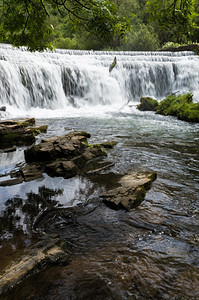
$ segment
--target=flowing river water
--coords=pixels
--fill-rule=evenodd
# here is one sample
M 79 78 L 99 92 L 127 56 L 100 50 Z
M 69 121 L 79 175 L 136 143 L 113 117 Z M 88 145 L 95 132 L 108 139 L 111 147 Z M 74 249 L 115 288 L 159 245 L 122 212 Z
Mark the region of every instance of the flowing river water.
M 107 140 L 114 140 L 118 142 L 114 148 L 108 152 L 108 159 L 115 164 L 99 175 L 81 176 L 70 179 L 54 178 L 45 175 L 42 180 L 33 181 L 9 187 L 0 187 L 0 216 L 1 244 L 0 248 L 1 272 L 37 242 L 40 237 L 33 227 L 38 215 L 46 209 L 46 202 L 55 207 L 62 207 L 69 211 L 68 215 L 57 215 L 38 225 L 43 234 L 48 233 L 58 234 L 66 243 L 70 256 L 69 265 L 53 265 L 25 281 L 5 299 L 94 299 L 199 299 L 199 125 L 180 121 L 173 117 L 160 116 L 152 112 L 139 112 L 135 107 L 141 96 L 153 96 L 161 100 L 167 92 L 193 92 L 195 101 L 199 100 L 199 58 L 192 53 L 140 53 L 86 52 L 58 50 L 54 53 L 29 53 L 24 49 L 17 50 L 2 44 L 0 54 L 0 106 L 6 105 L 8 111 L 2 114 L 2 118 L 10 118 L 35 117 L 38 125 L 48 124 L 48 132 L 39 136 L 37 142 L 44 136 L 60 135 L 73 130 L 84 130 L 92 134 L 89 143 L 97 143 Z M 99 196 L 104 189 L 114 188 L 119 176 L 133 171 L 140 172 L 149 170 L 157 172 L 157 178 L 140 206 L 128 212 L 122 210 L 114 211 L 104 205 Z M 12 153 L 0 153 L 0 173 L 4 175 L 24 163 L 23 146 Z M 117 65 L 109 75 L 108 67 L 117 55 Z

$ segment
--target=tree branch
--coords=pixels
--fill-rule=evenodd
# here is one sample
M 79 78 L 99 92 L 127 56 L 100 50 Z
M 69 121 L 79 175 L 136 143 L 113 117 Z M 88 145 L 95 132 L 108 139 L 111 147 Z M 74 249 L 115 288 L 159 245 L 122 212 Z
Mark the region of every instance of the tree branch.
M 44 10 L 48 17 L 50 17 L 50 16 L 43 2 L 43 0 L 40 0 L 40 2 Z

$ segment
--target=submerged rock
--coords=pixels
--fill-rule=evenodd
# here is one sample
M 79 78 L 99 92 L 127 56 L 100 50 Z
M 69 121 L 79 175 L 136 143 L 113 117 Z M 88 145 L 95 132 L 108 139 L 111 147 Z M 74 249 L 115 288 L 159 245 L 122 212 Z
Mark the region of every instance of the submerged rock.
M 141 174 L 135 173 L 123 176 L 119 182 L 121 186 L 120 186 L 101 195 L 105 204 L 110 207 L 114 209 L 118 209 L 122 208 L 128 210 L 129 210 L 136 207 L 144 200 L 145 196 L 147 190 L 150 189 L 152 182 L 157 178 L 157 174 L 154 172 L 148 172 Z
M 26 119 L 22 121 L 8 120 L 4 121 L 0 121 L 0 148 L 4 149 L 5 148 L 11 148 L 15 145 L 16 146 L 29 145 L 35 142 L 35 136 L 43 132 L 45 133 L 47 130 L 47 126 L 35 126 L 35 119 L 33 118 L 29 118 L 31 119 Z
M 39 272 L 45 265 L 56 263 L 68 263 L 68 255 L 65 249 L 65 244 L 61 239 L 56 236 L 45 236 L 40 242 L 36 244 L 34 248 L 30 249 L 28 254 L 24 256 L 17 262 L 12 265 L 6 270 L 4 272 L 0 277 L 0 295 L 4 296 L 3 295 L 8 292 L 15 287 L 25 279 L 29 276 Z
M 116 144 L 117 146 L 117 142 L 115 141 L 107 141 L 99 144 L 105 148 L 110 149 L 112 149 Z

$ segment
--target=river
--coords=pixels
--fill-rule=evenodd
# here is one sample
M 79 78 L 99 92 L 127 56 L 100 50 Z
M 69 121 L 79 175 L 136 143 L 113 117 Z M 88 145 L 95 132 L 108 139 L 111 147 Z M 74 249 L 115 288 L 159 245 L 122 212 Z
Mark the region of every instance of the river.
M 0 106 L 6 105 L 7 111 L 2 118 L 35 117 L 38 125 L 48 124 L 47 136 L 60 135 L 73 130 L 86 130 L 92 135 L 88 143 L 97 143 L 107 140 L 114 140 L 118 142 L 114 148 L 108 152 L 108 159 L 115 165 L 98 175 L 75 177 L 71 179 L 53 178 L 45 175 L 43 180 L 33 181 L 10 187 L 0 187 L 1 233 L 1 244 L 0 249 L 1 272 L 39 239 L 32 226 L 39 213 L 46 208 L 46 201 L 56 207 L 64 207 L 70 209 L 70 217 L 57 216 L 40 225 L 41 232 L 57 234 L 65 241 L 70 252 L 70 261 L 67 266 L 59 265 L 48 268 L 27 280 L 5 299 L 94 299 L 199 299 L 199 125 L 180 121 L 173 117 L 160 116 L 152 112 L 139 112 L 136 108 L 139 98 L 147 95 L 162 99 L 167 92 L 187 92 L 192 90 L 196 102 L 199 94 L 199 58 L 192 53 L 123 53 L 59 50 L 54 53 L 29 53 L 24 49 L 18 50 L 2 44 L 0 53 L 1 90 Z M 114 187 L 118 176 L 134 171 L 149 171 L 157 171 L 157 178 L 140 206 L 128 212 L 122 210 L 114 211 L 101 202 L 99 195 L 103 190 Z M 23 146 L 14 153 L 0 153 L 0 173 L 4 174 L 24 163 Z M 108 67 L 117 55 L 117 65 L 109 75 Z M 37 143 L 45 135 L 38 136 Z

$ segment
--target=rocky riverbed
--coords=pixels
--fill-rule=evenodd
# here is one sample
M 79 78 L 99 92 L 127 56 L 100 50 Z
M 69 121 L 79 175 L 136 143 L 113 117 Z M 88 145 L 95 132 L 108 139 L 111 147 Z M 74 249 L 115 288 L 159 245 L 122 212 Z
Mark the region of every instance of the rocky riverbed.
M 89 133 L 82 131 L 72 131 L 61 136 L 55 136 L 48 138 L 43 138 L 40 143 L 35 143 L 35 134 L 42 130 L 46 132 L 47 126 L 42 126 L 36 127 L 34 118 L 22 121 L 7 121 L 1 122 L 1 133 L 2 147 L 6 151 L 24 143 L 32 141 L 33 145 L 25 149 L 25 163 L 16 170 L 9 173 L 1 174 L 0 186 L 4 187 L 9 186 L 14 186 L 23 182 L 28 182 L 42 179 L 45 173 L 52 177 L 62 177 L 66 179 L 78 176 L 103 176 L 99 174 L 106 169 L 110 169 L 115 163 L 107 159 L 107 149 L 112 149 L 116 143 L 115 141 L 107 141 L 96 144 L 89 144 L 87 140 L 91 137 Z M 0 276 L 0 294 L 5 295 L 11 290 L 28 277 L 40 272 L 42 268 L 56 262 L 63 263 L 68 263 L 68 253 L 65 243 L 58 236 L 54 237 L 51 233 L 43 236 L 42 232 L 58 218 L 69 218 L 71 221 L 71 215 L 77 215 L 80 208 L 80 215 L 89 214 L 102 202 L 112 209 L 123 209 L 128 211 L 138 206 L 144 200 L 146 192 L 151 186 L 152 183 L 158 175 L 154 172 L 137 173 L 135 172 L 130 174 L 110 175 L 108 181 L 111 187 L 103 189 L 103 193 L 98 195 L 98 199 L 97 203 L 91 201 L 91 209 L 84 205 L 70 209 L 66 209 L 61 207 L 53 207 L 51 203 L 46 201 L 45 209 L 41 208 L 35 216 L 30 233 L 37 236 L 37 241 L 36 245 L 29 248 L 25 255 L 20 257 L 10 265 L 9 263 Z M 27 135 L 31 135 L 31 139 L 25 139 Z M 13 136 L 13 140 L 6 137 Z M 8 216 L 10 214 L 8 205 Z

